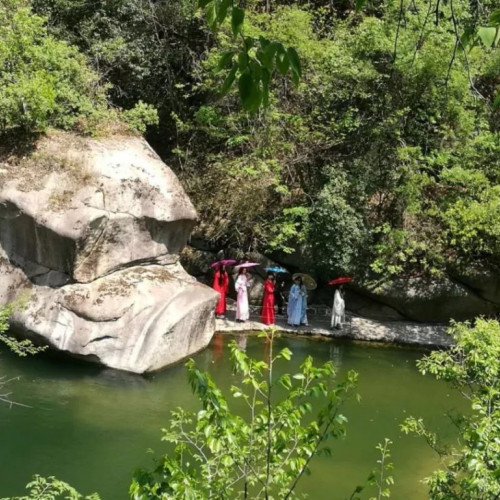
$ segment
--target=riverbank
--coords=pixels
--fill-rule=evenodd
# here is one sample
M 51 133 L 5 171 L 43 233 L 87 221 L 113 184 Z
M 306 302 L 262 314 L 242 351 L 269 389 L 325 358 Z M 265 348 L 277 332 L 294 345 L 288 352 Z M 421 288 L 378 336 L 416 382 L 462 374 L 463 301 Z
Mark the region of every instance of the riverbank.
M 434 324 L 399 321 L 378 321 L 350 314 L 346 314 L 346 322 L 341 330 L 330 328 L 330 317 L 328 308 L 315 308 L 316 313 L 309 316 L 309 322 L 308 326 L 292 327 L 287 324 L 285 316 L 277 316 L 275 328 L 280 332 L 299 335 L 318 336 L 336 338 L 345 338 L 354 340 L 378 342 L 396 343 L 434 347 L 447 347 L 451 345 L 451 339 L 446 332 L 447 325 L 441 324 Z M 246 332 L 263 330 L 270 327 L 260 322 L 260 307 L 252 307 L 249 321 L 242 323 L 236 322 L 234 308 L 232 304 L 228 306 L 227 319 L 216 319 L 216 332 L 226 333 L 235 332 Z

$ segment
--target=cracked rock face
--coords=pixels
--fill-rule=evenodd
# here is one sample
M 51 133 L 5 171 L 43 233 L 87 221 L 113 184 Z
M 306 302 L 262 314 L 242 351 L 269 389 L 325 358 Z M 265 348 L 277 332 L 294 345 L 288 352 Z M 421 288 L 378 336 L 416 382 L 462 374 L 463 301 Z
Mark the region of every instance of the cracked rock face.
M 142 139 L 128 136 L 97 140 L 77 138 L 69 134 L 57 133 L 39 142 L 36 149 L 18 164 L 11 161 L 2 164 L 0 185 L 0 303 L 14 301 L 24 290 L 29 292 L 28 305 L 13 318 L 12 326 L 26 336 L 40 340 L 58 349 L 115 368 L 141 373 L 157 370 L 205 348 L 214 332 L 213 307 L 218 295 L 209 288 L 198 283 L 184 271 L 177 260 L 196 222 L 197 214 L 175 175 Z

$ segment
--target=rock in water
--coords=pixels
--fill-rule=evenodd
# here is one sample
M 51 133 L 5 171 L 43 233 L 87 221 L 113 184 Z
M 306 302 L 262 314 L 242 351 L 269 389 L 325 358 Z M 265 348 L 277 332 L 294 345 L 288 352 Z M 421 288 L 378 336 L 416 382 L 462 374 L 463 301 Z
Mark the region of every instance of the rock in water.
M 14 301 L 22 291 L 29 292 L 26 307 L 13 316 L 12 327 L 23 335 L 40 340 L 55 348 L 114 368 L 140 373 L 158 370 L 207 347 L 215 328 L 213 312 L 217 294 L 188 275 L 177 261 L 196 222 L 197 213 L 175 175 L 159 158 L 143 139 L 131 136 L 113 137 L 99 140 L 83 138 L 66 133 L 52 133 L 37 143 L 36 148 L 26 156 L 2 154 L 0 168 L 0 303 Z

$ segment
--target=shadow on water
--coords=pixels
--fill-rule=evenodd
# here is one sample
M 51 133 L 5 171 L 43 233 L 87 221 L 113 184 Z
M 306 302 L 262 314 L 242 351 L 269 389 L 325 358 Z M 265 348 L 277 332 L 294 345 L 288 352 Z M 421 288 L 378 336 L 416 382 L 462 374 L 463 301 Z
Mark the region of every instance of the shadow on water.
M 108 369 L 51 353 L 45 353 L 29 359 L 19 359 L 5 349 L 0 349 L 0 373 L 9 377 L 21 377 L 9 385 L 15 400 L 32 408 L 0 406 L 0 422 L 2 441 L 0 449 L 0 469 L 2 473 L 0 496 L 20 494 L 33 473 L 56 476 L 69 482 L 83 492 L 98 491 L 104 500 L 126 499 L 132 471 L 138 466 L 151 466 L 153 460 L 147 451 L 150 447 L 157 453 L 166 452 L 165 444 L 160 442 L 161 428 L 167 426 L 170 411 L 180 406 L 188 410 L 198 410 L 198 403 L 191 395 L 183 363 L 146 377 Z M 449 438 L 453 438 L 453 428 L 444 414 L 451 408 L 462 408 L 460 400 L 447 386 L 417 372 L 415 362 L 426 351 L 395 346 L 376 346 L 337 340 L 325 341 L 285 336 L 278 339 L 276 348 L 289 347 L 293 353 L 292 360 L 277 371 L 294 372 L 307 355 L 312 355 L 317 364 L 332 360 L 341 378 L 351 368 L 359 373 L 361 402 L 350 401 L 343 410 L 348 419 L 347 438 L 330 443 L 334 455 L 314 460 L 311 476 L 304 479 L 300 489 L 316 500 L 347 498 L 356 485 L 363 481 L 376 464 L 377 456 L 375 446 L 387 436 L 394 441 L 392 453 L 396 467 L 393 497 L 414 500 L 426 498 L 425 488 L 419 481 L 437 465 L 434 458 L 423 442 L 400 434 L 398 426 L 408 414 L 422 416 Z M 264 339 L 242 334 L 232 336 L 217 334 L 208 348 L 194 357 L 200 369 L 207 370 L 226 393 L 238 380 L 231 367 L 228 342 L 231 338 L 252 357 L 263 359 L 268 355 Z M 233 408 L 236 403 L 228 399 Z

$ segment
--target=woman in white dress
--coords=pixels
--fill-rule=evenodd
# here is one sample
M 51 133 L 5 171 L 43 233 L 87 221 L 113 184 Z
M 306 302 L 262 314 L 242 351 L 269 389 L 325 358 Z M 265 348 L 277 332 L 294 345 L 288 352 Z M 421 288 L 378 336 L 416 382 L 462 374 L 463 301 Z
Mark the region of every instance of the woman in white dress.
M 331 327 L 341 329 L 343 324 L 345 321 L 345 302 L 343 296 L 343 288 L 344 287 L 340 286 L 335 290 L 332 310 L 331 323 Z
M 237 293 L 236 318 L 236 322 L 243 322 L 249 320 L 248 288 L 250 287 L 251 283 L 248 277 L 247 268 L 240 268 L 239 271 L 238 277 L 235 283 L 235 289 Z

